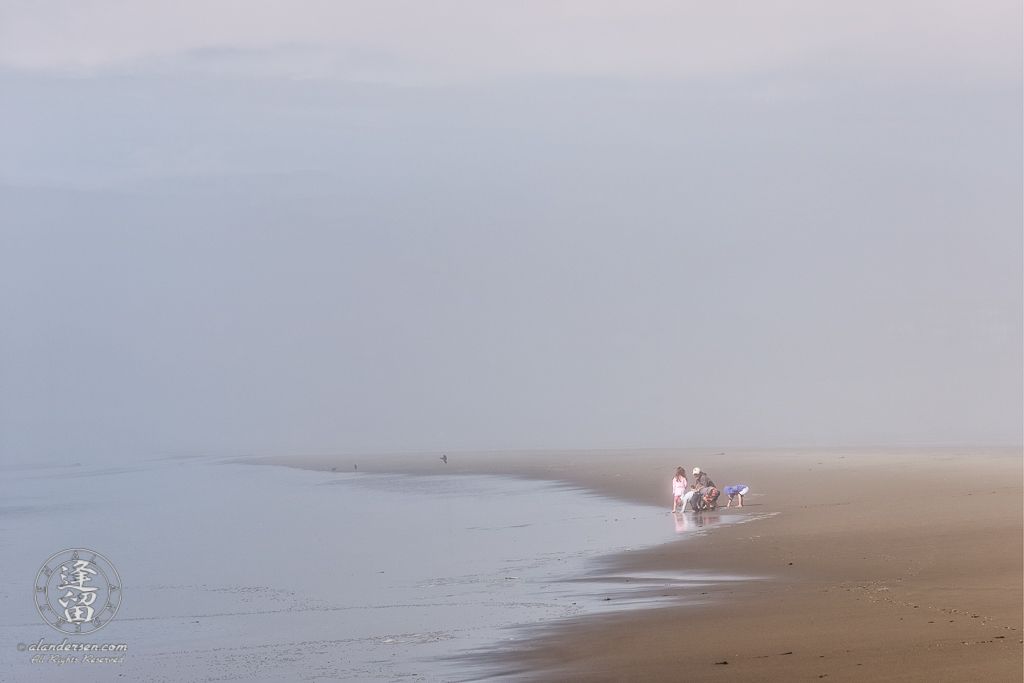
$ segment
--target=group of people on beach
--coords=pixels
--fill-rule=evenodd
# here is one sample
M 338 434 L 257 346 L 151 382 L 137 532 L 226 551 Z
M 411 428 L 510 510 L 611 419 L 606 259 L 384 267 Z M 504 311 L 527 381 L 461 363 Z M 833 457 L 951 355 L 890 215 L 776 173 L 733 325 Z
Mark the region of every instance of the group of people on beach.
M 685 512 L 688 504 L 693 513 L 708 510 L 718 510 L 718 499 L 723 491 L 729 497 L 728 508 L 738 498 L 738 507 L 743 507 L 743 499 L 750 489 L 745 485 L 727 486 L 721 493 L 707 474 L 698 467 L 693 469 L 694 482 L 691 486 L 687 479 L 685 469 L 679 466 L 672 480 L 672 487 L 674 503 L 672 513 Z

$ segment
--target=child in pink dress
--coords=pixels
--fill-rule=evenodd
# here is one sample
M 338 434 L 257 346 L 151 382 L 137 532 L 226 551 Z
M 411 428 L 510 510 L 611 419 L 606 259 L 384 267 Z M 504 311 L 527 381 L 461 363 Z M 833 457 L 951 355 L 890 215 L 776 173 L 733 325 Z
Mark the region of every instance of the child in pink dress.
M 675 513 L 682 502 L 683 497 L 686 493 L 688 484 L 684 468 L 680 467 L 677 470 L 675 475 L 672 480 L 672 485 L 674 504 L 672 512 Z

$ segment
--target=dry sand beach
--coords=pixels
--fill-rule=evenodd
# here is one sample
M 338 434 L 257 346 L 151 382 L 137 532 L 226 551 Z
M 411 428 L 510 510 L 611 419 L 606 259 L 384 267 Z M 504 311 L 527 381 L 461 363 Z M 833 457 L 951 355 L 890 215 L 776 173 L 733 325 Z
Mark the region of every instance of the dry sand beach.
M 1022 672 L 1022 552 L 1022 466 L 1021 449 L 951 449 L 754 451 L 631 451 L 450 454 L 447 466 L 433 454 L 278 457 L 264 461 L 319 470 L 358 465 L 360 472 L 498 474 L 562 482 L 618 498 L 670 508 L 669 479 L 676 466 L 704 468 L 719 486 L 744 483 L 752 488 L 742 513 L 762 517 L 749 525 L 721 525 L 693 538 L 611 558 L 610 562 L 630 571 L 684 570 L 757 576 L 759 580 L 708 588 L 707 602 L 596 616 L 537 629 L 535 639 L 491 655 L 496 668 L 517 679 L 611 681 L 739 680 L 760 681 L 838 680 L 861 681 L 1021 681 Z

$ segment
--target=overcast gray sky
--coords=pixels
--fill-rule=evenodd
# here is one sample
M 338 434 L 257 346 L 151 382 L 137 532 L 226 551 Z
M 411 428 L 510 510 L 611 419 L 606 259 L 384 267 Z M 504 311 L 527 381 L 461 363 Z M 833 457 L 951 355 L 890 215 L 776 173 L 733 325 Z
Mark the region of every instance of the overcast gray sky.
M 1022 427 L 1022 22 L 1020 2 L 545 2 L 0 2 L 0 452 L 6 462 L 177 454 L 528 448 L 1020 443 Z

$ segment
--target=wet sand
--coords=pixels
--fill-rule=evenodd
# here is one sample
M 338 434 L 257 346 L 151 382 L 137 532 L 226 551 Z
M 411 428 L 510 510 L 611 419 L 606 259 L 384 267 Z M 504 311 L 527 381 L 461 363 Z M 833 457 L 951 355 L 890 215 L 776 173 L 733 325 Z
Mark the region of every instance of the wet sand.
M 164 458 L 117 464 L 0 469 L 0 550 L 10 575 L 34 578 L 55 550 L 80 547 L 101 550 L 120 575 L 122 604 L 95 642 L 125 645 L 125 659 L 96 665 L 67 660 L 76 681 L 190 681 L 402 680 L 447 683 L 493 669 L 491 659 L 465 656 L 515 642 L 522 624 L 557 623 L 570 618 L 628 610 L 662 601 L 661 594 L 673 590 L 681 601 L 731 577 L 705 577 L 676 571 L 605 577 L 600 571 L 603 558 L 697 533 L 695 522 L 680 531 L 662 509 L 561 487 L 557 483 L 492 476 L 414 476 L 318 471 L 249 465 L 212 458 Z M 75 635 L 74 624 L 55 630 L 47 616 L 60 610 L 61 591 L 29 595 L 26 584 L 16 580 L 0 586 L 0 641 L 11 645 L 0 657 L 0 680 L 30 683 L 54 680 L 53 659 L 35 662 L 31 644 Z M 103 491 L 101 500 L 82 498 L 82 490 Z
M 676 466 L 704 468 L 719 487 L 744 483 L 752 488 L 743 510 L 724 513 L 764 517 L 743 525 L 722 525 L 694 538 L 608 559 L 625 573 L 673 570 L 757 576 L 762 580 L 709 587 L 706 603 L 602 615 L 538 628 L 536 638 L 488 655 L 496 667 L 516 678 L 555 681 L 797 680 L 902 681 L 1020 681 L 1022 676 L 1022 613 L 1024 609 L 1024 498 L 1022 449 L 959 449 L 752 451 L 629 451 L 448 454 L 447 466 L 436 453 L 383 456 L 309 456 L 272 459 L 275 463 L 311 468 L 383 472 L 500 474 L 556 481 L 624 499 L 671 508 L 669 479 Z

